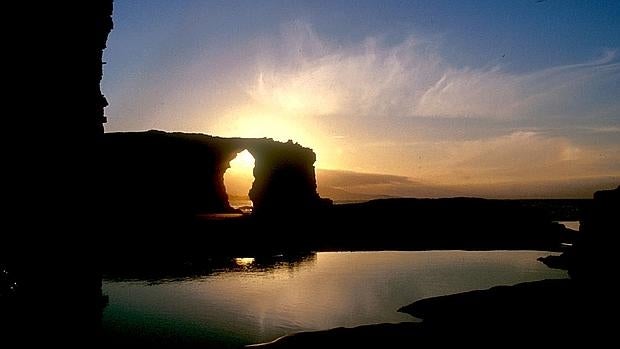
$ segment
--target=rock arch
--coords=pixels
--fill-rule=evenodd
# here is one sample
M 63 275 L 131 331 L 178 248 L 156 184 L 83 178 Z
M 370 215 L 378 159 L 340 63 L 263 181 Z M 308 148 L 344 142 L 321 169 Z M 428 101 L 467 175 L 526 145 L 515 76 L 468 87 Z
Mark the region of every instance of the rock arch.
M 140 132 L 108 133 L 104 135 L 106 191 L 117 205 L 113 209 L 146 212 L 153 214 L 183 214 L 205 212 L 229 212 L 233 210 L 229 205 L 223 179 L 230 162 L 240 152 L 247 149 L 255 159 L 254 180 L 249 195 L 254 205 L 254 214 L 267 215 L 274 213 L 307 211 L 329 204 L 330 201 L 320 198 L 316 190 L 315 166 L 316 156 L 312 150 L 291 141 L 280 142 L 267 138 L 225 138 L 199 134 L 148 131 Z M 115 196 L 124 200 L 114 200 Z

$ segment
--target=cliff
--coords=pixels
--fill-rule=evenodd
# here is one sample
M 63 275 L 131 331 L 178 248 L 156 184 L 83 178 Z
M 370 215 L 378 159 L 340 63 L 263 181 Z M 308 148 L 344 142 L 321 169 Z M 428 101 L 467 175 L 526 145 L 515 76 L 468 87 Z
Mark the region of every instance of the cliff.
M 3 197 L 8 207 L 4 216 L 3 239 L 0 250 L 0 321 L 3 325 L 2 345 L 39 346 L 41 341 L 52 346 L 60 344 L 64 347 L 93 346 L 93 340 L 98 329 L 102 301 L 98 243 L 103 239 L 98 229 L 102 218 L 99 214 L 103 205 L 100 184 L 98 139 L 103 133 L 105 99 L 101 93 L 102 57 L 108 35 L 112 28 L 112 0 L 89 2 L 65 2 L 15 3 L 5 8 L 6 13 L 20 21 L 20 26 L 12 26 L 4 47 L 9 54 L 4 80 L 8 86 L 5 106 L 16 113 L 17 124 L 10 123 L 14 132 L 5 132 Z M 17 130 L 28 131 L 28 136 Z

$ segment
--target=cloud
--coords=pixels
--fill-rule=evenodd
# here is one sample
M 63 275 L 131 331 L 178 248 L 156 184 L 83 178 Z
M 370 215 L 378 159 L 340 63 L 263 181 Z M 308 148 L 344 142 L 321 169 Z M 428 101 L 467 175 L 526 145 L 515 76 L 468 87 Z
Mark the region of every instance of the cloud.
M 618 144 L 600 145 L 578 144 L 565 137 L 550 135 L 543 131 L 528 130 L 530 131 L 514 131 L 504 135 L 472 140 L 429 140 L 405 142 L 390 141 L 367 143 L 363 147 L 358 146 L 359 152 L 364 158 L 373 159 L 369 164 L 378 169 L 384 168 L 397 173 L 404 173 L 417 180 L 440 185 L 473 184 L 488 184 L 518 181 L 528 182 L 555 179 L 567 180 L 586 177 L 617 176 L 620 171 L 620 155 L 615 150 Z
M 610 149 L 576 144 L 567 138 L 548 136 L 543 133 L 531 132 L 514 132 L 508 135 L 485 140 L 463 142 L 452 146 L 459 149 L 455 153 L 461 157 L 460 161 L 453 158 L 453 165 L 462 172 L 471 174 L 472 180 L 495 182 L 508 181 L 518 179 L 524 181 L 538 181 L 552 178 L 565 180 L 582 177 L 586 174 L 595 173 L 599 175 L 607 176 L 619 173 L 620 157 Z M 606 156 L 601 156 L 601 150 L 605 151 Z
M 386 174 L 366 173 L 349 171 L 317 169 L 317 178 L 318 190 L 321 195 L 337 200 L 365 200 L 384 197 L 432 197 L 455 196 L 460 193 L 452 189 L 412 180 L 412 179 L 405 176 L 399 176 Z
M 342 188 L 350 186 L 361 187 L 366 187 L 376 185 L 396 184 L 401 185 L 414 185 L 415 183 L 405 176 L 401 176 L 384 174 L 360 173 L 360 172 L 337 170 L 319 169 L 318 172 L 320 175 L 320 181 L 321 185 L 329 186 L 338 188 Z
M 389 47 L 382 46 L 378 39 L 368 38 L 362 42 L 348 47 L 337 46 L 318 37 L 308 24 L 301 22 L 296 22 L 285 26 L 276 55 L 263 54 L 258 68 L 259 72 L 255 83 L 248 88 L 248 93 L 258 102 L 293 111 L 318 115 L 338 114 L 363 115 L 411 112 L 413 104 L 424 92 L 424 87 L 430 85 L 440 77 L 442 61 L 432 43 L 411 37 L 399 44 Z
M 407 177 L 384 174 L 354 172 L 350 171 L 324 170 L 317 170 L 318 190 L 321 196 L 330 198 L 336 201 L 363 201 L 380 198 L 391 197 L 416 197 L 421 198 L 460 197 L 464 196 L 494 198 L 591 198 L 595 191 L 603 189 L 611 189 L 616 188 L 620 180 L 620 176 L 606 176 L 565 179 L 553 179 L 526 181 L 506 181 L 498 183 L 481 183 L 475 184 L 441 185 L 413 180 Z
M 620 63 L 616 62 L 616 51 L 608 50 L 598 59 L 589 62 L 555 67 L 521 74 L 508 72 L 500 65 L 482 68 L 454 67 L 441 57 L 438 42 L 411 36 L 399 43 L 390 45 L 370 36 L 361 42 L 343 46 L 320 38 L 308 23 L 297 21 L 284 26 L 280 39 L 265 46 L 269 49 L 261 54 L 255 81 L 248 86 L 247 92 L 255 101 L 299 115 L 326 115 L 343 114 L 361 116 L 380 116 L 467 117 L 504 119 L 550 117 L 576 117 L 618 114 L 620 106 L 615 97 L 620 79 Z
M 449 69 L 432 87 L 428 89 L 416 105 L 415 114 L 427 116 L 467 116 L 493 118 L 564 117 L 594 116 L 601 113 L 601 109 L 615 107 L 616 111 L 620 110 L 617 102 L 607 90 L 608 97 L 601 96 L 601 88 L 619 82 L 620 64 L 612 62 L 616 56 L 615 51 L 609 51 L 601 58 L 587 63 L 559 66 L 520 75 L 503 72 L 499 66 L 489 69 Z

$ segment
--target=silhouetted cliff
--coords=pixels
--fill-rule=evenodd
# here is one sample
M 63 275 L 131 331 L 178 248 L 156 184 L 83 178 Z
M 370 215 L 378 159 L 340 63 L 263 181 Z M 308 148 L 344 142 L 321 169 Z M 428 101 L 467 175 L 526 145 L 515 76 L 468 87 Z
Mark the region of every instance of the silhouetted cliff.
M 126 219 L 139 216 L 150 218 L 158 218 L 162 216 L 192 216 L 197 213 L 234 211 L 229 204 L 222 176 L 237 153 L 246 149 L 255 157 L 254 182 L 249 194 L 254 206 L 254 212 L 259 215 L 320 207 L 324 202 L 317 193 L 314 166 L 316 158 L 312 150 L 291 142 L 283 143 L 270 139 L 230 138 L 215 137 L 201 134 L 169 133 L 159 131 L 110 133 L 104 135 L 104 180 L 111 216 Z
M 101 181 L 98 170 L 99 159 L 98 138 L 103 132 L 103 109 L 106 104 L 99 86 L 102 75 L 102 52 L 112 25 L 112 0 L 85 2 L 64 2 L 14 3 L 4 9 L 7 16 L 19 19 L 19 25 L 11 25 L 11 30 L 3 47 L 10 58 L 3 79 L 9 87 L 5 107 L 16 114 L 17 123 L 9 128 L 15 131 L 5 133 L 3 172 L 4 176 L 3 198 L 9 209 L 3 215 L 4 226 L 0 246 L 0 288 L 8 287 L 8 292 L 0 291 L 0 321 L 3 325 L 1 346 L 40 346 L 32 341 L 45 341 L 46 346 L 79 347 L 93 347 L 92 341 L 98 327 L 102 300 L 98 245 L 102 239 L 100 234 Z

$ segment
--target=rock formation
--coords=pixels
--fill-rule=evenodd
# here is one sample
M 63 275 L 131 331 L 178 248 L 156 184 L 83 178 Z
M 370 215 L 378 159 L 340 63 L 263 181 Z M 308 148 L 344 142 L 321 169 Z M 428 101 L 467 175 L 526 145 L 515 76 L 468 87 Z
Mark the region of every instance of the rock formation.
M 620 229 L 620 223 L 618 219 L 618 207 L 620 207 L 620 185 L 616 189 L 599 191 L 595 193 L 591 204 L 586 211 L 585 215 L 581 221 L 579 236 L 573 247 L 558 257 L 551 256 L 540 259 L 549 266 L 556 268 L 567 269 L 571 277 L 580 282 L 587 282 L 594 284 L 601 282 L 606 283 L 609 276 L 614 273 L 611 266 L 616 264 L 611 261 L 613 241 L 615 241 L 613 234 L 617 234 Z
M 19 26 L 11 25 L 11 33 L 4 46 L 9 53 L 5 81 L 9 87 L 5 107 L 19 114 L 14 130 L 29 130 L 29 137 L 17 132 L 6 133 L 4 172 L 4 200 L 9 208 L 3 217 L 5 222 L 0 254 L 0 321 L 3 325 L 1 345 L 37 346 L 44 340 L 46 345 L 67 347 L 96 346 L 93 340 L 98 330 L 102 301 L 99 262 L 99 242 L 103 239 L 98 229 L 101 222 L 100 207 L 105 205 L 102 199 L 99 172 L 98 136 L 103 134 L 103 109 L 106 103 L 99 86 L 102 75 L 102 53 L 112 26 L 112 0 L 99 0 L 86 3 L 48 2 L 36 4 L 12 4 L 6 11 L 21 21 Z
M 590 208 L 581 222 L 580 233 L 580 238 L 572 248 L 568 271 L 573 279 L 595 283 L 602 282 L 607 284 L 609 276 L 615 272 L 612 266 L 616 264 L 610 260 L 615 253 L 612 249 L 614 237 L 620 230 L 620 223 L 618 219 L 618 211 L 620 207 L 620 185 L 615 189 L 596 192 Z
M 313 151 L 291 141 L 284 143 L 265 138 L 220 138 L 201 134 L 169 133 L 158 131 L 110 133 L 104 135 L 103 149 L 105 168 L 104 174 L 106 191 L 113 212 L 134 215 L 138 212 L 150 216 L 163 214 L 168 215 L 191 215 L 208 212 L 234 212 L 229 204 L 223 180 L 223 175 L 238 152 L 247 149 L 256 159 L 254 171 L 255 180 L 249 194 L 254 206 L 254 212 L 258 215 L 306 210 L 316 208 L 326 203 L 317 194 L 314 167 L 316 158 Z

